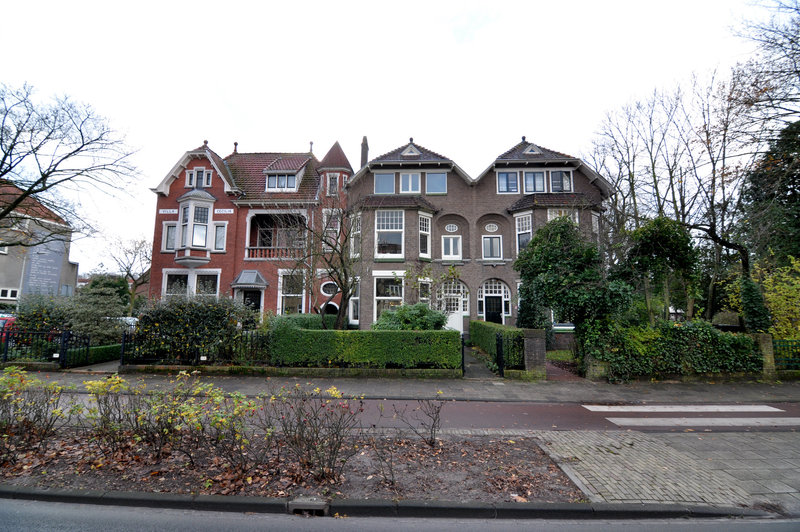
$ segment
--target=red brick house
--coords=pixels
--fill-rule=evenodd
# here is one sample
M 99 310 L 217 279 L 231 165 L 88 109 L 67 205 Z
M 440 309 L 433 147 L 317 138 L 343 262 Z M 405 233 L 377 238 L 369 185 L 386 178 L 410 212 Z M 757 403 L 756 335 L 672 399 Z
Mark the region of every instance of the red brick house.
M 222 159 L 204 142 L 202 146 L 187 152 L 153 191 L 158 195 L 150 287 L 150 295 L 157 298 L 172 294 L 227 296 L 243 301 L 266 313 L 313 312 L 315 304 L 297 271 L 297 262 L 303 251 L 304 237 L 297 228 L 321 216 L 320 201 L 323 195 L 338 194 L 354 172 L 337 141 L 320 162 L 312 153 L 240 153 L 235 142 L 233 153 Z

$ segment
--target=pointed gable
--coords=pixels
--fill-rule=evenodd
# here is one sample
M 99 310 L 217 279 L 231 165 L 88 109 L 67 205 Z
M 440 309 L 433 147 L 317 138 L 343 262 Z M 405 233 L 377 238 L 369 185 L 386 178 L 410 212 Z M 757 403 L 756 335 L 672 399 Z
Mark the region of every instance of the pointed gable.
M 170 185 L 177 179 L 181 178 L 183 171 L 188 167 L 190 160 L 203 158 L 207 159 L 213 168 L 223 181 L 225 192 L 236 194 L 240 192 L 233 179 L 223 159 L 215 152 L 209 148 L 207 140 L 203 145 L 193 150 L 187 151 L 159 184 L 159 185 L 151 190 L 156 193 L 162 195 L 168 195 Z
M 440 154 L 414 143 L 414 139 L 410 138 L 408 143 L 378 157 L 372 160 L 355 174 L 351 182 L 355 182 L 369 171 L 374 171 L 384 168 L 388 169 L 405 167 L 424 168 L 450 169 L 468 183 L 472 183 L 470 176 L 452 160 Z
M 320 162 L 319 171 L 330 170 L 348 171 L 352 176 L 353 170 L 338 141 L 337 140 Z

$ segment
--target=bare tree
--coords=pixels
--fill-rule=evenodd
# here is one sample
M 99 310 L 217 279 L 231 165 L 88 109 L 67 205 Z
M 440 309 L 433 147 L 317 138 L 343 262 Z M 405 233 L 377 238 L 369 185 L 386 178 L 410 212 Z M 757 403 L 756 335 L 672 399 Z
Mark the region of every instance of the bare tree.
M 127 312 L 129 317 L 133 315 L 136 296 L 138 289 L 149 282 L 152 254 L 152 243 L 145 239 L 139 239 L 126 242 L 118 241 L 115 245 L 111 255 L 119 270 L 127 283 L 129 300 Z
M 90 230 L 77 214 L 73 205 L 64 199 L 64 193 L 97 189 L 107 192 L 120 188 L 124 181 L 134 170 L 129 161 L 131 153 L 105 120 L 89 106 L 74 102 L 67 97 L 54 98 L 51 103 L 41 103 L 35 99 L 33 90 L 28 84 L 16 90 L 0 83 L 0 228 L 3 244 L 9 246 L 33 246 L 56 239 L 64 239 L 74 230 Z

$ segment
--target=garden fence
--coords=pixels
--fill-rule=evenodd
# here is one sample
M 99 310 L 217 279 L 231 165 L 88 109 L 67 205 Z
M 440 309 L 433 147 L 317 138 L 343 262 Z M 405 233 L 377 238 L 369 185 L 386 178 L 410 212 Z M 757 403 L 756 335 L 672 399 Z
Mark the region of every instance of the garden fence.
M 90 340 L 89 336 L 77 334 L 70 331 L 52 331 L 42 332 L 34 331 L 12 330 L 4 333 L 0 346 L 3 363 L 44 362 L 57 362 L 61 368 L 75 367 L 88 364 Z
M 128 365 L 270 365 L 268 334 L 256 331 L 244 331 L 232 338 L 207 344 L 200 337 L 197 342 L 177 342 L 172 338 L 164 335 L 124 333 L 121 349 L 121 365 Z
M 775 367 L 778 370 L 800 370 L 800 340 L 773 340 Z

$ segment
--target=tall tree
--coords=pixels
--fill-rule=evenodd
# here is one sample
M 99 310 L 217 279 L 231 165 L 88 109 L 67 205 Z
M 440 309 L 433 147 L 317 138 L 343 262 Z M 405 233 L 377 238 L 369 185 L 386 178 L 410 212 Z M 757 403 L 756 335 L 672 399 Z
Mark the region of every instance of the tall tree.
M 135 306 L 137 292 L 143 286 L 150 282 L 150 275 L 152 243 L 145 239 L 139 239 L 126 242 L 118 241 L 111 253 L 113 259 L 126 282 L 127 308 L 128 316 L 132 316 Z
M 3 246 L 32 246 L 56 239 L 62 239 L 74 230 L 90 230 L 69 202 L 64 199 L 64 192 L 98 189 L 108 192 L 119 188 L 134 170 L 129 161 L 131 155 L 121 138 L 110 127 L 108 122 L 87 105 L 76 103 L 67 97 L 55 98 L 51 103 L 42 103 L 35 98 L 33 89 L 26 85 L 16 90 L 0 83 L 0 186 L 0 224 Z M 31 202 L 35 199 L 39 206 L 54 215 L 44 220 Z M 71 225 L 53 223 L 53 217 Z

